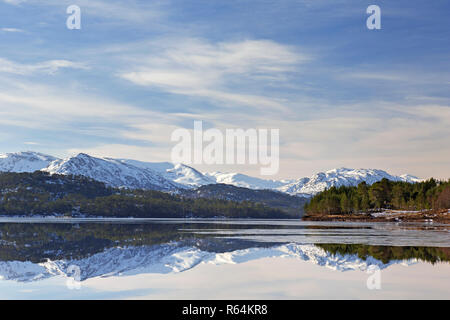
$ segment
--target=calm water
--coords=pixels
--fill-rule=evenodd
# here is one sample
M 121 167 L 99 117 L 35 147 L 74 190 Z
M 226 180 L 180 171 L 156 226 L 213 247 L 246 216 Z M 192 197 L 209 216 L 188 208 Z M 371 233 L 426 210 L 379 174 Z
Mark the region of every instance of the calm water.
M 422 224 L 410 223 L 364 223 L 243 220 L 91 219 L 0 219 L 0 298 L 34 299 L 38 298 L 65 299 L 141 298 L 146 299 L 230 299 L 369 298 L 431 298 L 450 299 L 450 226 L 433 223 Z

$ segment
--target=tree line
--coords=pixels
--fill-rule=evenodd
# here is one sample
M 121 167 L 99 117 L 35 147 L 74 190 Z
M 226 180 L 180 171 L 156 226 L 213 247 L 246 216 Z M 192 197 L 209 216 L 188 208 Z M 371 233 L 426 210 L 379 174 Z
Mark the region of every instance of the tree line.
M 305 213 L 310 214 L 348 214 L 374 210 L 388 209 L 409 210 L 444 209 L 450 208 L 450 180 L 446 181 L 439 181 L 432 178 L 423 182 L 413 183 L 394 181 L 384 179 L 371 185 L 362 182 L 357 186 L 350 186 L 332 187 L 314 196 L 305 206 Z
M 121 217 L 170 218 L 185 218 L 193 217 L 210 218 L 215 217 L 238 218 L 289 218 L 288 214 L 278 208 L 272 208 L 260 203 L 249 201 L 238 202 L 218 199 L 208 199 L 202 198 L 192 199 L 173 194 L 150 190 L 136 190 L 113 188 L 108 187 L 103 183 L 82 176 L 62 175 L 51 175 L 44 172 L 37 171 L 33 173 L 0 173 L 0 215 L 47 215 L 86 216 Z

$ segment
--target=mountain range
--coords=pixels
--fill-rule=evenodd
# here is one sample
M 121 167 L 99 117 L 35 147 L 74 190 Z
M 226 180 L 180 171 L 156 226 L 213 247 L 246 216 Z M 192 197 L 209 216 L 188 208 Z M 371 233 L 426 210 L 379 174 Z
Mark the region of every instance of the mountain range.
M 114 187 L 136 189 L 145 189 L 176 192 L 184 190 L 196 189 L 202 186 L 216 184 L 225 184 L 255 190 L 272 190 L 292 195 L 308 197 L 333 186 L 354 186 L 363 181 L 372 184 L 384 178 L 395 181 L 417 182 L 422 180 L 414 176 L 405 174 L 400 176 L 392 175 L 382 170 L 370 169 L 359 169 L 339 168 L 317 173 L 312 176 L 286 180 L 269 180 L 253 177 L 239 173 L 224 173 L 220 172 L 204 173 L 184 164 L 175 164 L 167 162 L 145 162 L 127 159 L 100 158 L 81 153 L 75 156 L 63 159 L 36 152 L 28 151 L 29 152 L 8 153 L 0 155 L 0 172 L 33 172 L 39 170 L 52 174 L 75 175 L 82 175 L 104 183 L 109 186 Z

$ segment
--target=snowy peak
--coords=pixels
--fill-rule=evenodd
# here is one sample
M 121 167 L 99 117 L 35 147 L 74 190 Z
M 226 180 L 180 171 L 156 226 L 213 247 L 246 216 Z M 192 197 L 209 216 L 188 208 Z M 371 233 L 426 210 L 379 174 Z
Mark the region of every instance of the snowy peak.
M 420 182 L 424 180 L 415 176 L 407 174 L 404 174 L 399 176 L 399 178 L 402 180 L 400 181 L 411 182 L 411 183 Z
M 52 174 L 75 175 L 82 175 L 104 183 L 112 187 L 120 187 L 135 189 L 148 189 L 170 191 L 181 187 L 172 181 L 166 179 L 157 172 L 148 168 L 140 168 L 116 159 L 106 158 L 96 158 L 80 152 L 77 156 L 62 160 L 55 160 L 47 167 L 41 170 Z
M 285 192 L 290 194 L 305 195 L 313 195 L 331 187 L 350 186 L 356 186 L 363 181 L 368 184 L 372 184 L 381 180 L 384 178 L 394 181 L 417 182 L 421 181 L 416 177 L 410 175 L 394 176 L 382 170 L 372 169 L 359 169 L 339 168 L 317 173 L 309 178 L 303 178 L 291 183 L 278 188 L 279 191 Z
M 252 189 L 276 189 L 296 180 L 269 180 L 252 177 L 244 174 L 236 173 L 230 173 L 215 172 L 211 173 L 203 173 L 209 177 L 217 183 L 228 184 L 233 185 L 237 187 L 242 187 Z
M 395 181 L 400 181 L 415 182 L 422 181 L 418 178 L 410 175 L 394 176 L 382 170 L 370 169 L 359 169 L 339 168 L 317 173 L 310 177 L 306 177 L 298 179 L 286 180 L 267 180 L 248 176 L 243 174 L 235 173 L 223 173 L 219 172 L 207 173 L 204 174 L 214 179 L 216 183 L 230 184 L 239 187 L 243 187 L 251 189 L 269 189 L 287 193 L 293 195 L 306 196 L 310 196 L 322 191 L 333 186 L 355 186 L 364 181 L 370 185 L 384 178 Z
M 355 186 L 364 181 L 368 184 L 372 184 L 385 178 L 395 181 L 417 182 L 422 181 L 418 178 L 410 175 L 394 176 L 382 170 L 370 169 L 360 169 L 338 168 L 322 172 L 317 173 L 310 177 L 306 177 L 298 179 L 286 180 L 269 180 L 261 179 L 237 173 L 225 173 L 219 172 L 205 173 L 205 175 L 215 180 L 216 183 L 230 184 L 239 187 L 243 187 L 251 189 L 269 189 L 287 193 L 292 195 L 305 196 L 311 196 L 333 186 Z
M 33 172 L 39 170 L 48 166 L 53 161 L 57 160 L 57 158 L 47 155 L 40 153 L 28 151 L 27 152 L 9 153 L 4 154 L 0 154 L 0 171 L 5 172 Z
M 189 166 L 182 164 L 175 164 L 167 162 L 144 162 L 135 160 L 123 159 L 119 160 L 124 163 L 129 164 L 144 169 L 148 169 L 157 172 L 165 178 L 174 182 L 182 185 L 188 187 L 199 187 L 204 185 L 217 183 L 212 179 L 193 168 Z
M 39 170 L 53 174 L 72 175 L 82 175 L 104 183 L 113 187 L 122 187 L 136 189 L 147 189 L 167 191 L 172 191 L 182 188 L 193 188 L 208 184 L 215 183 L 215 181 L 207 177 L 193 168 L 182 164 L 174 164 L 166 162 L 155 163 L 124 159 L 102 158 L 94 157 L 84 153 L 80 153 L 73 157 L 61 159 L 35 152 L 19 152 L 0 155 L 0 172 L 33 172 Z

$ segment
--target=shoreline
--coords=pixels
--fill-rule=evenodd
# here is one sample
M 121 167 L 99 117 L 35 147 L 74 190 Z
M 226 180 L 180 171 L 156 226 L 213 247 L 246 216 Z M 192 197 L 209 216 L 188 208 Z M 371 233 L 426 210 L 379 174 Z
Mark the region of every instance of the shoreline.
M 206 221 L 225 221 L 223 222 L 232 221 L 301 221 L 301 218 L 286 219 L 268 218 L 237 218 L 215 217 L 208 218 L 196 217 L 187 217 L 183 218 L 173 217 L 166 218 L 156 217 L 152 218 L 140 217 L 116 217 L 94 216 L 78 217 L 56 216 L 43 216 L 40 215 L 36 216 L 0 216 L 0 223 L 19 222 L 59 222 L 66 223 L 89 222 L 109 222 L 107 221 L 116 222 L 136 222 L 143 221 L 141 222 L 153 221 L 157 222 L 162 221 L 193 221 L 197 222 Z
M 443 210 L 411 211 L 387 210 L 375 213 L 340 214 L 314 214 L 310 215 L 306 214 L 302 217 L 302 221 L 334 221 L 365 222 L 433 222 L 446 223 L 450 224 L 450 209 L 445 209 Z

